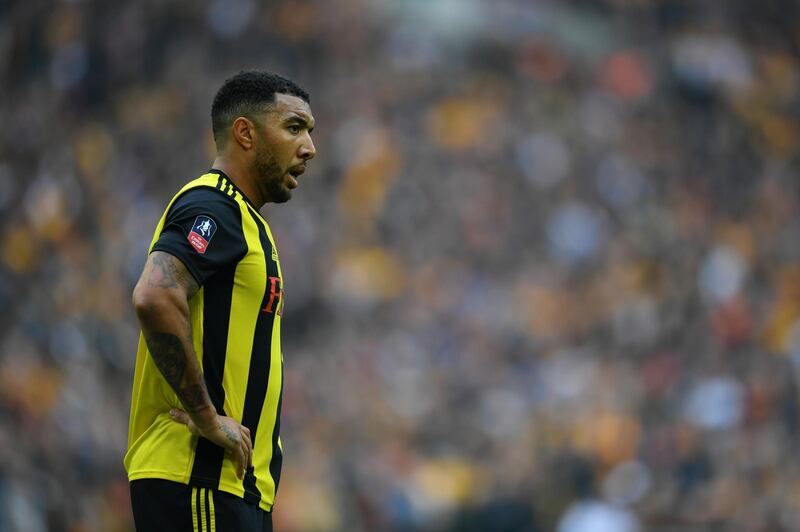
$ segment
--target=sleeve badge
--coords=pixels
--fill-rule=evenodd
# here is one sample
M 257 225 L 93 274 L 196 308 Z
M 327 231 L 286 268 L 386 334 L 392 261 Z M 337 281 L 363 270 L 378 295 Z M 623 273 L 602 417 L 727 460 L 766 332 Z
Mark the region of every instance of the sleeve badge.
M 217 229 L 217 224 L 213 219 L 205 215 L 198 215 L 195 220 L 192 228 L 187 237 L 187 239 L 194 249 L 201 254 L 205 253 L 210 242 Z

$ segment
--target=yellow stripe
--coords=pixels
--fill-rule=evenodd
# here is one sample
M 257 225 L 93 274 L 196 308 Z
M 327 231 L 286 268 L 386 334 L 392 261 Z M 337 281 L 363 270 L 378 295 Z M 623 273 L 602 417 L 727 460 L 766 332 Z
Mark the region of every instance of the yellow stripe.
M 215 518 L 214 495 L 214 491 L 212 490 L 209 495 L 210 515 L 211 522 L 210 525 L 210 532 L 216 532 L 216 528 L 215 524 L 216 518 Z
M 197 331 L 203 331 L 204 307 L 204 286 L 200 288 L 189 302 L 191 323 L 193 334 L 193 344 L 200 368 L 203 371 L 203 360 L 204 356 L 203 343 L 203 334 L 197 334 Z
M 231 301 L 228 338 L 223 376 L 223 386 L 225 390 L 224 409 L 228 416 L 240 421 L 242 417 L 256 325 L 267 281 L 265 276 L 266 266 L 256 223 L 250 215 L 243 200 L 237 200 L 241 210 L 243 234 L 248 247 L 248 255 L 237 265 L 234 278 L 234 286 Z M 244 493 L 242 481 L 237 478 L 233 462 L 226 455 L 220 478 L 220 485 L 226 486 L 225 491 L 229 491 L 228 487 L 236 486 L 234 494 L 241 497 Z
M 201 528 L 202 532 L 207 532 L 206 506 L 205 501 L 205 494 L 206 488 L 202 488 L 200 494 L 200 508 Z
M 192 518 L 193 528 L 193 532 L 199 532 L 198 527 L 196 500 L 197 487 L 192 488 L 191 503 Z

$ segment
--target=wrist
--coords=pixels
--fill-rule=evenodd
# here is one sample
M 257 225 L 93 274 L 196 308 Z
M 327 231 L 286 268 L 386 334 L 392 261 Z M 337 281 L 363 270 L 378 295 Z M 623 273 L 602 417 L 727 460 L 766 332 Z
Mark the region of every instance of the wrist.
M 218 414 L 212 405 L 205 405 L 205 406 L 198 408 L 189 413 L 190 416 L 195 425 L 201 430 L 207 430 L 216 427 Z

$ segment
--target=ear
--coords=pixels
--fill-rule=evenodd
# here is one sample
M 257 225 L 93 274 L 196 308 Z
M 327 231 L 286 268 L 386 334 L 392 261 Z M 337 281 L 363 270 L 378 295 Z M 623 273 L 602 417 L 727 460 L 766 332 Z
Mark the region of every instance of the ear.
M 245 117 L 240 116 L 235 119 L 232 125 L 231 131 L 233 140 L 242 147 L 245 151 L 252 149 L 254 145 L 255 126 L 252 121 Z

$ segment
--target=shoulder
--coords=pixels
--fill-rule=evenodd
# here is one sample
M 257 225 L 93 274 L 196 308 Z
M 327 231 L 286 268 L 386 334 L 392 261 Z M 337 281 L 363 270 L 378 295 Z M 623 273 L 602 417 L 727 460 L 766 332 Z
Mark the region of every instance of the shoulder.
M 237 200 L 218 189 L 205 185 L 190 186 L 191 184 L 178 193 L 170 205 L 157 240 L 150 251 L 165 251 L 178 257 L 190 270 L 200 284 L 222 264 L 226 264 L 239 258 L 246 252 L 247 246 L 242 223 L 242 215 Z
M 223 206 L 234 207 L 238 210 L 238 204 L 236 200 L 218 188 L 206 185 L 201 185 L 190 188 L 179 193 L 175 200 L 174 205 L 187 205 L 200 203 Z
M 208 186 L 198 186 L 184 191 L 174 200 L 167 218 L 177 217 L 182 218 L 189 215 L 198 215 L 203 214 L 241 222 L 241 211 L 238 203 L 235 199 L 218 189 Z

